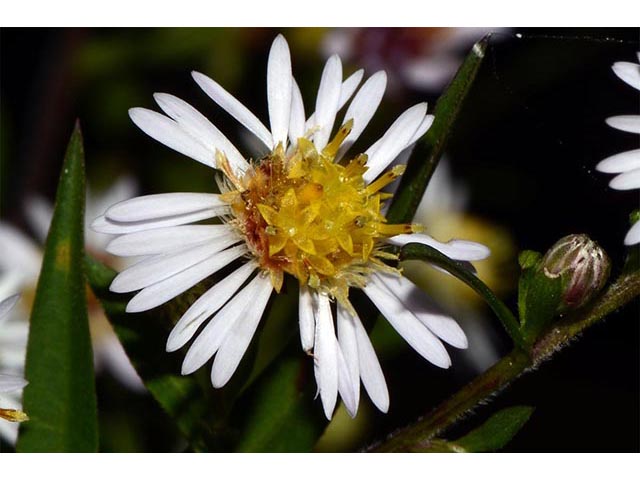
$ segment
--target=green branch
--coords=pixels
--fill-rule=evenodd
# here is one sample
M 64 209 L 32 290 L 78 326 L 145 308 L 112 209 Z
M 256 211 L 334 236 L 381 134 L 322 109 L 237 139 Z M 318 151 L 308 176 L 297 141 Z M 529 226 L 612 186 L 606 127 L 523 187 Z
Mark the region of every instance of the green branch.
M 413 243 L 408 243 L 400 251 L 400 260 L 421 260 L 441 268 L 465 283 L 483 298 L 494 312 L 513 341 L 516 346 L 524 347 L 524 342 L 518 321 L 511 311 L 493 292 L 489 287 L 485 284 L 472 272 L 461 263 L 451 259 L 434 248 L 423 244 Z

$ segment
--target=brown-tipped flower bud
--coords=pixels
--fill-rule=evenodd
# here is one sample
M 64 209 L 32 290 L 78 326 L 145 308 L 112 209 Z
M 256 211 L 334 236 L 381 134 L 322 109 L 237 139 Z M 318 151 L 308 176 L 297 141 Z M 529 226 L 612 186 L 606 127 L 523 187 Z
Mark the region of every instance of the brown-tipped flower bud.
M 550 278 L 562 278 L 562 310 L 576 309 L 584 305 L 594 297 L 604 286 L 609 276 L 611 264 L 606 252 L 594 241 L 584 234 L 572 234 L 560 239 L 547 251 L 540 264 L 545 275 Z

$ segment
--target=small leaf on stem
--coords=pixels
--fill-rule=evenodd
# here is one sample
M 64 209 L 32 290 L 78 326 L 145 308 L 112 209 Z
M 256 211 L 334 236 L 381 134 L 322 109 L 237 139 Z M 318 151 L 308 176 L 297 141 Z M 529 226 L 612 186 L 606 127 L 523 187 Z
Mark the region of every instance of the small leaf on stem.
M 496 413 L 480 426 L 457 440 L 450 442 L 459 448 L 457 451 L 470 452 L 487 452 L 499 450 L 505 447 L 525 424 L 529 419 L 534 409 L 527 406 L 517 406 L 504 409 Z

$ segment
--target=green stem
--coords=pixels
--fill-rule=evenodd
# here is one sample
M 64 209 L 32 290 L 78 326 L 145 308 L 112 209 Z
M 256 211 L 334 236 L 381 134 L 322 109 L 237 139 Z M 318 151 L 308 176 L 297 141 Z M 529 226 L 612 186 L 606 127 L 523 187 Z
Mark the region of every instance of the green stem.
M 458 262 L 452 260 L 437 250 L 429 246 L 415 243 L 408 243 L 400 251 L 400 260 L 421 260 L 444 269 L 457 278 L 464 282 L 483 298 L 494 312 L 513 341 L 516 347 L 525 348 L 525 343 L 521 333 L 518 321 L 509 308 L 473 273 Z
M 437 407 L 428 415 L 420 419 L 414 424 L 397 431 L 383 442 L 369 448 L 369 451 L 384 452 L 400 452 L 423 451 L 435 436 L 454 424 L 457 420 L 496 393 L 500 391 L 524 373 L 531 370 L 566 345 L 584 330 L 631 301 L 640 295 L 640 272 L 635 272 L 618 278 L 597 301 L 554 325 L 538 340 L 529 354 L 517 347 L 509 354 Z

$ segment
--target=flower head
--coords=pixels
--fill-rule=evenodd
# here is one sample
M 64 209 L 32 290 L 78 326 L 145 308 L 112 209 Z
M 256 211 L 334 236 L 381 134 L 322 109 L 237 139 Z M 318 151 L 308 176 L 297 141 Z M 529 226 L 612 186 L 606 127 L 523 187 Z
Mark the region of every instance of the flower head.
M 541 261 L 541 267 L 545 275 L 550 278 L 561 278 L 563 283 L 561 308 L 566 310 L 580 308 L 591 300 L 605 285 L 610 273 L 610 261 L 605 251 L 594 241 L 584 234 L 573 234 L 564 237 L 557 241 L 545 254 Z
M 459 326 L 386 261 L 397 259 L 386 245 L 425 242 L 460 260 L 478 260 L 489 255 L 485 246 L 458 240 L 444 245 L 421 233 L 417 224 L 388 224 L 381 208 L 390 195 L 380 191 L 404 171 L 398 166 L 384 173 L 394 159 L 427 131 L 433 120 L 423 102 L 406 110 L 378 141 L 361 154 L 347 154 L 379 106 L 386 86 L 386 73 L 379 71 L 367 79 L 352 100 L 337 131 L 333 133 L 336 117 L 355 92 L 364 74 L 361 70 L 343 81 L 341 60 L 336 55 L 328 59 L 321 77 L 314 113 L 306 117 L 301 93 L 292 75 L 289 47 L 284 37 L 278 35 L 270 50 L 267 71 L 267 95 L 270 129 L 215 81 L 196 71 L 192 76 L 206 94 L 238 121 L 269 149 L 269 154 L 256 161 L 246 159 L 214 125 L 187 103 L 166 93 L 153 95 L 166 116 L 140 107 L 129 110 L 133 122 L 152 138 L 222 173 L 217 180 L 221 194 L 173 193 L 138 197 L 110 207 L 92 226 L 98 231 L 121 235 L 110 243 L 107 250 L 116 255 L 147 257 L 116 276 L 110 288 L 117 292 L 139 291 L 127 305 L 128 312 L 143 311 L 163 304 L 230 264 L 233 271 L 207 291 L 183 314 L 168 338 L 167 351 L 176 351 L 195 337 L 183 361 L 182 374 L 193 373 L 215 355 L 210 376 L 214 387 L 222 387 L 233 374 L 249 344 L 273 292 L 280 292 L 285 274 L 295 277 L 299 284 L 299 327 L 303 350 L 313 354 L 316 379 L 325 414 L 330 419 L 339 393 L 352 416 L 357 412 L 360 379 L 377 408 L 386 412 L 389 402 L 386 382 L 367 333 L 349 299 L 350 288 L 362 289 L 399 332 L 424 358 L 445 369 L 451 361 L 440 339 L 458 348 L 466 348 L 466 338 Z M 222 220 L 222 224 L 195 224 L 216 217 Z
M 618 174 L 609 182 L 610 187 L 619 190 L 640 189 L 640 149 L 635 149 L 610 156 L 597 164 L 596 169 L 603 172 Z M 616 62 L 612 68 L 615 74 L 623 81 L 637 90 L 640 90 L 640 64 L 628 62 Z M 605 119 L 608 125 L 619 130 L 632 133 L 640 134 L 640 115 L 621 115 Z M 640 222 L 636 222 L 631 228 L 625 237 L 624 241 L 625 245 L 634 245 L 640 243 Z M 638 57 L 640 61 L 640 51 Z

